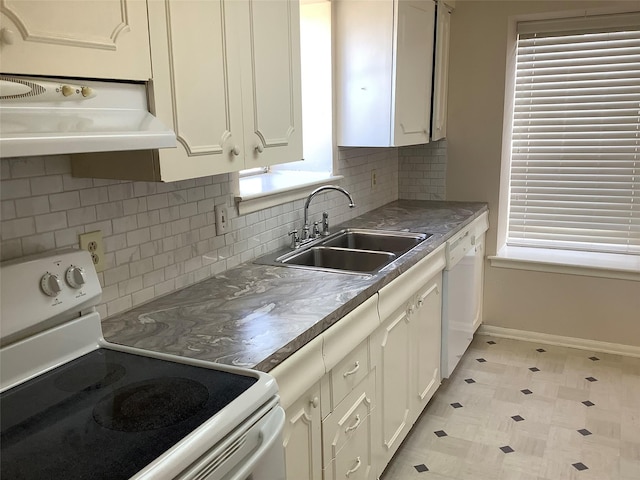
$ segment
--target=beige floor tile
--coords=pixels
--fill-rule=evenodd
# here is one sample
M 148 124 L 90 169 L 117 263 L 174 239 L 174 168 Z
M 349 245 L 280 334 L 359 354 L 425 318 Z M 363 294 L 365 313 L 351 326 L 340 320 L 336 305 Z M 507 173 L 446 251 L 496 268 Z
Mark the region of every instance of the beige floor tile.
M 512 340 L 478 336 L 463 357 L 455 373 L 442 384 L 383 475 L 381 480 L 435 479 L 448 480 L 470 479 L 475 480 L 640 480 L 640 359 Z M 424 463 L 430 470 L 421 474 L 413 466 Z M 510 447 L 514 452 L 504 453 L 500 447 Z M 462 408 L 451 408 L 453 402 L 462 403 Z M 586 465 L 586 469 L 578 470 L 574 465 Z M 525 388 L 533 391 L 528 395 L 521 393 Z M 581 435 L 580 429 L 587 429 L 589 434 Z M 437 436 L 435 431 L 443 431 L 447 435 Z M 586 377 L 593 377 L 598 381 L 590 382 Z M 584 405 L 588 401 L 593 402 L 592 406 Z

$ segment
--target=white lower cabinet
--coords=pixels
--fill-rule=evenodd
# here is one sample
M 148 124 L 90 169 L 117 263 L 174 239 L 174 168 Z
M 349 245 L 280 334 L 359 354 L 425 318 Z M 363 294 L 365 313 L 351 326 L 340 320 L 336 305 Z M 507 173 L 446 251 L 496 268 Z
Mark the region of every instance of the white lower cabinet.
M 440 384 L 441 306 L 442 272 L 445 265 L 444 244 L 381 290 L 271 371 L 278 383 L 286 418 L 284 441 L 287 476 L 288 480 L 372 480 L 379 477 L 420 414 Z
M 383 325 L 371 335 L 372 355 L 372 365 L 378 373 L 377 384 L 377 410 L 376 419 L 379 423 L 381 435 L 374 449 L 374 464 L 376 468 L 376 475 L 380 475 L 440 384 L 441 294 L 442 271 L 445 265 L 445 252 L 442 246 L 392 282 L 379 291 L 379 314 Z
M 441 381 L 440 358 L 442 291 L 442 273 L 440 272 L 427 282 L 425 286 L 420 289 L 415 298 L 416 300 L 411 320 L 412 356 L 413 362 L 411 370 L 414 377 L 412 394 L 411 417 L 414 423 L 437 389 Z
M 300 398 L 285 410 L 286 419 L 283 437 L 283 443 L 285 450 L 285 459 L 287 479 L 299 479 L 320 480 L 322 476 L 321 443 L 322 439 L 321 432 L 321 418 L 319 405 L 320 383 L 316 384 Z
M 411 328 L 407 305 L 403 305 L 385 319 L 382 325 L 372 336 L 371 340 L 378 376 L 377 394 L 380 412 L 377 416 L 381 431 L 381 443 L 376 446 L 377 463 L 383 465 L 387 464 L 410 429 L 411 425 L 410 420 L 411 396 L 409 379 L 410 375 L 411 355 L 410 349 L 411 339 Z

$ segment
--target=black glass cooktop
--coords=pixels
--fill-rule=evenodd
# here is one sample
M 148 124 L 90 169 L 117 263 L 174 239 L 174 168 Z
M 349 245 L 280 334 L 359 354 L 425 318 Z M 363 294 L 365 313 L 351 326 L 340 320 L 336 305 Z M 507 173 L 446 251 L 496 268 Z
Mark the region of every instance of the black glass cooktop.
M 106 349 L 99 349 L 3 393 L 0 398 L 1 444 L 0 467 L 2 479 L 128 479 L 218 412 L 257 381 L 256 378 Z

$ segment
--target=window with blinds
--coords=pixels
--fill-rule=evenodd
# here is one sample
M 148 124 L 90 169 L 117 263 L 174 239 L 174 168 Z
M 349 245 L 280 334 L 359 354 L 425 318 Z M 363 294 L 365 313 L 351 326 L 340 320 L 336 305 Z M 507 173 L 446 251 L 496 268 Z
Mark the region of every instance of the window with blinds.
M 640 14 L 619 14 L 605 16 L 518 23 L 517 60 L 512 138 L 509 217 L 507 245 L 589 251 L 640 254 Z

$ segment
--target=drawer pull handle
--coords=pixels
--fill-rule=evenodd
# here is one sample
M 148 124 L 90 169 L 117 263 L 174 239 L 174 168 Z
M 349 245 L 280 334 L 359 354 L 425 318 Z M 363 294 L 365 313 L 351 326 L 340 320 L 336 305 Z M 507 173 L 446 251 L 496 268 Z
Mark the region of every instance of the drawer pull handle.
M 356 361 L 353 368 L 350 370 L 343 373 L 343 377 L 345 378 L 356 373 L 359 370 L 360 366 L 359 361 Z
M 351 425 L 345 428 L 345 433 L 347 433 L 349 432 L 357 429 L 361 422 L 361 419 L 359 415 L 356 415 L 355 420 L 355 422 Z
M 358 456 L 356 459 L 356 461 L 354 467 L 350 469 L 345 473 L 345 477 L 349 477 L 349 476 L 357 471 L 360 467 L 362 463 L 361 460 L 362 459 Z

